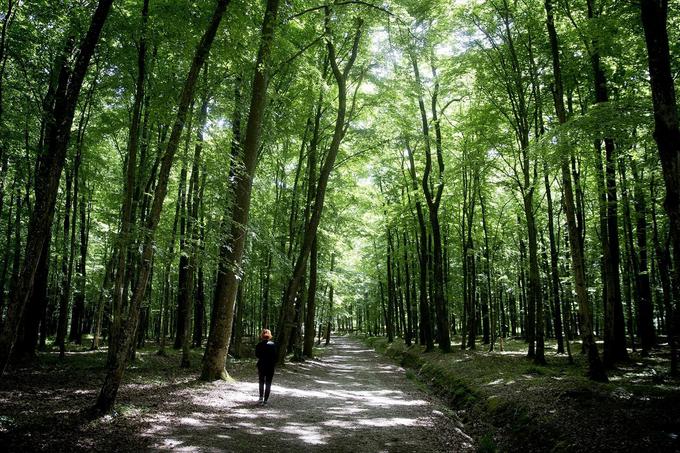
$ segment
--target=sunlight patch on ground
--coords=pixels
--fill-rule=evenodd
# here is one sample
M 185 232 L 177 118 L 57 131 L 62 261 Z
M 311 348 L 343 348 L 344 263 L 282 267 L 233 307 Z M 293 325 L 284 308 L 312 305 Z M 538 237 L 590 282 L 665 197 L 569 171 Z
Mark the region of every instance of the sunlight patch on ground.
M 526 352 L 522 351 L 496 351 L 495 353 L 500 355 L 509 356 L 525 356 L 526 354 Z
M 82 395 L 93 394 L 96 392 L 93 390 L 75 390 L 73 393 L 77 395 Z
M 277 392 L 283 395 L 291 397 L 310 398 L 329 398 L 330 396 L 329 392 L 320 391 L 314 390 L 305 390 L 293 388 L 276 386 Z
M 368 411 L 364 408 L 352 407 L 331 407 L 327 409 L 327 413 L 338 415 L 351 415 Z
M 431 424 L 427 419 L 419 418 L 414 419 L 408 418 L 395 417 L 393 418 L 384 418 L 362 419 L 357 421 L 357 424 L 364 426 L 378 427 L 385 428 L 383 427 L 406 426 L 427 426 Z
M 179 440 L 171 438 L 165 438 L 158 446 L 157 444 L 157 448 L 168 449 L 173 449 L 182 444 L 183 442 Z
M 356 422 L 349 421 L 345 420 L 328 420 L 330 421 L 325 421 L 321 423 L 323 426 L 339 428 L 346 429 L 352 429 L 356 427 Z
M 178 419 L 179 423 L 190 426 L 200 426 L 204 423 L 202 421 L 196 418 L 190 417 L 182 417 Z
M 281 431 L 288 434 L 292 434 L 305 443 L 313 445 L 319 445 L 326 444 L 325 438 L 329 437 L 321 433 L 320 427 L 313 425 L 289 424 L 282 429 Z

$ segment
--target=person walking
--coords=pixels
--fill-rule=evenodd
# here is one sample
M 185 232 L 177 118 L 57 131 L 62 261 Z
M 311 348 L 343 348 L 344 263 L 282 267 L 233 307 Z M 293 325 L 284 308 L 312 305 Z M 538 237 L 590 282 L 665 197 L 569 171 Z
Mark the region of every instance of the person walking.
M 260 340 L 255 349 L 255 354 L 258 359 L 257 366 L 259 378 L 259 404 L 263 405 L 267 404 L 270 393 L 276 362 L 276 344 L 272 339 L 272 335 L 270 329 L 263 329 L 260 336 Z

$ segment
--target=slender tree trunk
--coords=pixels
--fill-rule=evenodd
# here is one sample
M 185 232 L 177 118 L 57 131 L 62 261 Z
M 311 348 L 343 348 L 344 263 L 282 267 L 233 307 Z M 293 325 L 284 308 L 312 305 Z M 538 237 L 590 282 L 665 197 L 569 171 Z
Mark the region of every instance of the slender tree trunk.
M 301 248 L 295 263 L 293 274 L 286 289 L 277 328 L 277 337 L 280 345 L 288 344 L 294 321 L 294 304 L 298 289 L 304 276 L 307 262 L 313 241 L 316 235 L 323 211 L 324 201 L 329 177 L 334 165 L 341 143 L 346 131 L 347 95 L 347 80 L 358 53 L 358 48 L 362 33 L 363 20 L 359 20 L 354 36 L 352 47 L 342 70 L 338 65 L 335 46 L 332 41 L 330 26 L 330 8 L 325 6 L 325 29 L 327 37 L 326 46 L 328 52 L 329 60 L 338 88 L 338 105 L 334 131 L 323 166 L 320 172 L 315 194 L 314 205 L 309 221 L 306 225 Z M 279 347 L 277 361 L 283 365 L 287 349 Z
M 204 65 L 204 93 L 198 118 L 197 139 L 194 152 L 191 178 L 190 179 L 187 208 L 188 218 L 186 236 L 188 240 L 188 255 L 186 275 L 186 301 L 183 328 L 184 326 L 182 349 L 181 367 L 190 367 L 190 355 L 192 328 L 192 317 L 194 309 L 194 299 L 197 258 L 198 228 L 198 209 L 200 201 L 199 173 L 200 171 L 204 138 L 203 131 L 206 126 L 209 100 L 208 89 L 208 66 L 206 61 Z
M 184 159 L 180 173 L 179 184 L 179 197 L 178 201 L 179 207 L 179 251 L 178 274 L 177 290 L 176 315 L 174 327 L 175 333 L 173 348 L 177 350 L 181 349 L 184 337 L 187 308 L 187 299 L 189 289 L 187 285 L 188 259 L 186 235 L 187 221 L 187 191 L 186 187 L 187 171 L 187 166 L 186 159 Z M 190 129 L 187 135 L 186 145 L 188 149 L 190 137 Z M 189 120 L 189 128 L 191 125 L 191 120 Z M 185 158 L 187 149 L 185 147 Z
M 491 269 L 490 262 L 489 239 L 488 228 L 486 214 L 486 208 L 481 188 L 479 192 L 480 205 L 482 218 L 482 224 L 484 235 L 484 263 L 485 285 L 484 291 L 482 297 L 483 337 L 483 344 L 490 344 L 490 350 L 493 350 L 493 343 L 490 337 L 494 334 L 489 331 L 494 329 L 493 320 L 490 321 L 490 315 L 489 313 L 493 298 L 491 290 Z
M 325 338 L 325 346 L 329 346 L 330 342 L 334 312 L 333 297 L 334 299 L 334 287 L 332 283 L 329 285 L 328 300 L 328 306 L 326 327 Z M 335 259 L 334 252 L 331 256 L 330 271 L 331 275 L 334 269 Z
M 641 0 L 641 14 L 648 54 L 655 124 L 654 136 L 658 147 L 666 190 L 664 206 L 669 217 L 670 233 L 673 252 L 673 299 L 675 303 L 671 320 L 671 345 L 672 349 L 671 374 L 678 375 L 677 333 L 678 331 L 680 291 L 680 133 L 674 81 L 671 71 L 669 44 L 667 30 L 668 0 Z
M 406 304 L 407 322 L 405 336 L 405 343 L 407 346 L 411 346 L 413 339 L 413 332 L 414 322 L 412 312 L 411 283 L 410 264 L 408 250 L 409 245 L 408 243 L 406 231 L 404 229 L 403 236 L 403 261 L 405 277 L 404 286 Z
M 551 286 L 554 318 L 555 332 L 557 343 L 557 353 L 565 353 L 564 344 L 559 283 L 558 255 L 555 238 L 554 227 L 554 220 L 552 195 L 547 164 L 544 164 L 544 181 L 545 185 L 548 215 L 548 224 L 550 255 L 550 282 Z
M 438 213 L 444 185 L 443 179 L 444 169 L 444 163 L 442 153 L 442 139 L 438 119 L 437 105 L 438 83 L 434 62 L 431 62 L 433 77 L 435 84 L 431 102 L 431 109 L 432 119 L 435 131 L 435 142 L 438 172 L 435 180 L 436 192 L 432 193 L 432 182 L 430 178 L 432 171 L 432 154 L 428 120 L 423 97 L 423 88 L 415 52 L 411 51 L 411 59 L 416 85 L 418 102 L 420 113 L 422 134 L 424 141 L 426 163 L 421 182 L 422 188 L 427 203 L 431 230 L 432 248 L 432 269 L 433 273 L 431 283 L 434 290 L 433 299 L 436 316 L 439 348 L 444 352 L 450 352 L 451 348 L 447 308 L 444 298 L 443 283 L 442 243 L 440 226 Z
M 663 294 L 663 309 L 665 313 L 666 320 L 665 325 L 665 332 L 670 340 L 672 334 L 671 328 L 673 313 L 672 292 L 669 266 L 671 261 L 669 247 L 662 245 L 659 236 L 659 230 L 656 212 L 656 186 L 653 176 L 650 184 L 651 200 L 652 200 L 651 207 L 652 212 L 653 240 L 658 271 L 659 279 L 660 280 Z
M 309 280 L 307 298 L 307 312 L 305 321 L 304 338 L 303 355 L 308 358 L 313 358 L 313 348 L 315 329 L 316 300 L 317 280 L 318 248 L 316 237 L 315 239 L 310 252 L 309 275 Z
M 113 338 L 117 335 L 121 325 L 123 315 L 123 311 L 127 301 L 127 295 L 124 291 L 128 284 L 125 279 L 129 250 L 132 239 L 133 196 L 136 183 L 137 161 L 137 154 L 139 142 L 141 111 L 144 95 L 146 67 L 146 31 L 148 20 L 149 0 L 144 0 L 141 16 L 142 16 L 141 32 L 137 58 L 137 71 L 136 88 L 129 137 L 127 145 L 127 155 L 125 171 L 126 176 L 123 197 L 121 224 L 121 229 L 118 236 L 118 260 L 116 264 L 113 297 L 111 334 Z M 114 348 L 109 348 L 109 356 L 114 352 Z
M 576 296 L 579 308 L 580 330 L 584 349 L 587 355 L 589 367 L 588 375 L 591 379 L 606 382 L 608 379 L 599 355 L 592 331 L 592 312 L 587 293 L 582 243 L 577 226 L 576 215 L 572 182 L 567 153 L 563 153 L 561 163 L 563 195 L 562 199 L 567 220 L 572 269 Z M 566 123 L 566 112 L 564 107 L 563 90 L 558 40 L 554 24 L 554 18 L 552 10 L 552 0 L 545 0 L 545 7 L 547 15 L 547 26 L 551 49 L 553 66 L 553 75 L 555 84 L 554 95 L 555 110 L 560 124 Z
M 93 336 L 91 350 L 99 350 L 101 336 L 104 312 L 106 302 L 110 297 L 109 293 L 111 285 L 111 281 L 113 278 L 113 265 L 117 262 L 115 254 L 110 260 L 105 256 L 104 260 L 107 263 L 105 267 L 102 285 L 97 303 L 97 306 L 95 314 L 95 323 L 93 331 Z
M 635 297 L 636 303 L 639 299 L 639 290 L 637 282 L 638 269 L 639 265 L 634 246 L 632 227 L 629 190 L 626 172 L 626 163 L 623 156 L 619 156 L 619 166 L 621 193 L 621 198 L 623 209 L 624 253 L 625 271 L 623 274 L 623 292 L 626 303 L 627 317 L 627 321 L 626 325 L 634 352 L 636 347 L 635 341 L 634 322 L 632 304 L 633 292 L 631 280 L 635 279 Z
M 387 261 L 386 265 L 387 273 L 387 294 L 386 327 L 388 343 L 393 343 L 395 335 L 394 330 L 394 319 L 395 315 L 394 311 L 395 303 L 395 295 L 393 275 L 393 250 L 391 233 L 388 227 L 387 234 Z
M 421 344 L 425 344 L 425 352 L 433 351 L 434 347 L 431 331 L 430 311 L 427 294 L 427 280 L 428 258 L 427 246 L 428 240 L 427 227 L 424 218 L 421 201 L 416 200 L 416 209 L 420 233 L 419 238 L 420 242 L 419 251 L 419 322 L 419 333 Z M 417 191 L 418 187 L 413 152 L 407 141 L 406 148 L 408 153 L 409 163 L 409 170 L 411 178 L 413 191 Z
M 121 382 L 138 323 L 140 307 L 146 292 L 146 287 L 151 269 L 154 247 L 153 241 L 160 218 L 162 207 L 166 194 L 171 167 L 178 147 L 189 107 L 194 95 L 194 90 L 199 73 L 208 55 L 229 0 L 218 0 L 210 22 L 197 47 L 184 85 L 180 95 L 176 117 L 160 167 L 157 183 L 150 212 L 146 220 L 141 265 L 129 307 L 126 322 L 112 344 L 116 351 L 108 356 L 107 373 L 95 407 L 98 413 L 108 413 L 113 407 L 119 386 Z
M 622 304 L 619 272 L 620 252 L 618 233 L 618 216 L 617 209 L 618 205 L 616 185 L 616 147 L 613 138 L 605 138 L 605 176 L 598 178 L 606 183 L 606 213 L 601 205 L 601 226 L 603 242 L 605 297 L 605 325 L 604 362 L 606 366 L 613 366 L 616 362 L 627 359 L 624 321 Z M 593 40 L 590 56 L 594 77 L 595 99 L 597 103 L 608 102 L 608 90 L 606 76 L 601 64 L 597 41 Z M 588 17 L 591 21 L 596 18 L 595 0 L 587 0 L 588 12 Z M 595 146 L 597 157 L 596 161 L 598 165 L 597 172 L 601 174 L 601 144 L 598 139 Z M 604 213 L 606 222 L 602 219 Z M 606 235 L 603 231 L 606 226 Z
M 316 301 L 318 257 L 318 243 L 316 235 L 311 247 L 309 260 L 310 260 L 308 293 L 303 352 L 304 357 L 312 358 L 313 354 L 313 346 L 315 329 Z M 320 125 L 322 114 L 323 94 L 323 90 L 320 90 L 319 96 L 314 117 L 313 127 L 308 154 L 307 170 L 308 174 L 308 181 L 307 204 L 305 210 L 305 222 L 308 222 L 309 213 L 315 195 L 316 187 L 317 148 L 319 143 Z M 329 64 L 328 57 L 324 58 L 323 79 L 325 80 Z M 271 261 L 271 254 L 268 263 L 267 286 L 268 291 L 269 284 Z
M 63 239 L 62 245 L 61 270 L 61 282 L 59 304 L 59 314 L 57 332 L 55 343 L 59 348 L 59 355 L 62 359 L 65 354 L 65 344 L 68 325 L 68 310 L 70 295 L 69 266 L 69 249 L 68 245 L 71 237 L 70 233 L 71 223 L 70 218 L 71 214 L 72 196 L 72 187 L 73 175 L 72 171 L 67 170 L 65 191 L 66 195 L 64 210 Z
M 205 286 L 203 266 L 204 262 L 203 256 L 205 255 L 205 208 L 203 200 L 206 183 L 207 172 L 204 164 L 202 172 L 202 178 L 201 187 L 198 196 L 198 203 L 200 203 L 200 218 L 198 222 L 199 233 L 196 239 L 197 243 L 196 247 L 200 254 L 197 258 L 198 262 L 195 266 L 197 269 L 196 300 L 194 318 L 193 346 L 197 348 L 201 347 L 203 340 L 203 334 L 205 319 Z
M 236 294 L 239 280 L 242 274 L 241 265 L 245 244 L 252 186 L 260 144 L 263 119 L 267 96 L 269 62 L 279 4 L 279 0 L 268 0 L 265 11 L 251 92 L 252 94 L 242 156 L 234 161 L 236 166 L 233 183 L 235 200 L 232 205 L 230 234 L 222 245 L 224 253 L 221 257 L 222 263 L 218 272 L 211 318 L 212 323 L 203 360 L 201 379 L 206 380 L 224 379 L 229 377 L 225 365 L 231 332 Z

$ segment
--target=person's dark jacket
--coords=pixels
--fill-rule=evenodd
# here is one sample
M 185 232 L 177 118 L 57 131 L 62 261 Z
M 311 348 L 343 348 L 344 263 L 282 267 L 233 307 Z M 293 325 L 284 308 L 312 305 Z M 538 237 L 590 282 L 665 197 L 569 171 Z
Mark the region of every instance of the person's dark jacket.
M 257 367 L 260 372 L 267 373 L 273 372 L 276 362 L 276 344 L 270 340 L 262 340 L 257 345 L 255 351 L 256 357 L 258 358 Z

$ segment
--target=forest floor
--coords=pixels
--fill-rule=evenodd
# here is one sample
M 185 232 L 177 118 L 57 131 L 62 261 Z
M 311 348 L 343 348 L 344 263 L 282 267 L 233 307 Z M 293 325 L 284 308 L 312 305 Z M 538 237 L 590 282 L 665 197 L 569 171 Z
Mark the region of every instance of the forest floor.
M 667 343 L 644 358 L 629 349 L 630 360 L 609 371 L 609 383 L 595 383 L 585 378 L 585 365 L 578 342 L 572 343 L 575 364 L 570 364 L 566 355 L 557 353 L 553 342 L 546 344 L 547 366 L 537 366 L 526 357 L 527 345 L 520 339 L 505 341 L 504 351 L 488 351 L 488 345 L 478 345 L 476 351 L 461 351 L 457 346 L 451 354 L 425 353 L 420 346 L 406 347 L 401 339 L 389 345 L 382 336 L 363 340 L 406 368 L 408 376 L 447 402 L 463 422 L 467 433 L 472 436 L 479 452 L 680 452 L 680 381 L 669 376 L 670 355 Z
M 116 414 L 92 421 L 83 416 L 83 409 L 93 404 L 103 377 L 105 352 L 75 351 L 60 360 L 52 353 L 41 353 L 39 359 L 29 366 L 12 368 L 2 379 L 0 386 L 0 443 L 3 451 L 130 451 L 153 450 L 205 451 L 358 452 L 442 452 L 473 451 L 475 447 L 457 416 L 440 400 L 407 377 L 404 369 L 350 337 L 334 337 L 330 345 L 321 349 L 321 358 L 303 363 L 290 363 L 276 373 L 269 403 L 265 407 L 257 404 L 258 385 L 253 358 L 229 362 L 228 369 L 235 382 L 204 383 L 197 380 L 200 351 L 194 351 L 193 368 L 179 369 L 179 354 L 173 350 L 168 357 L 157 356 L 152 349 L 140 350 L 137 360 L 126 373 L 125 383 L 120 389 Z

